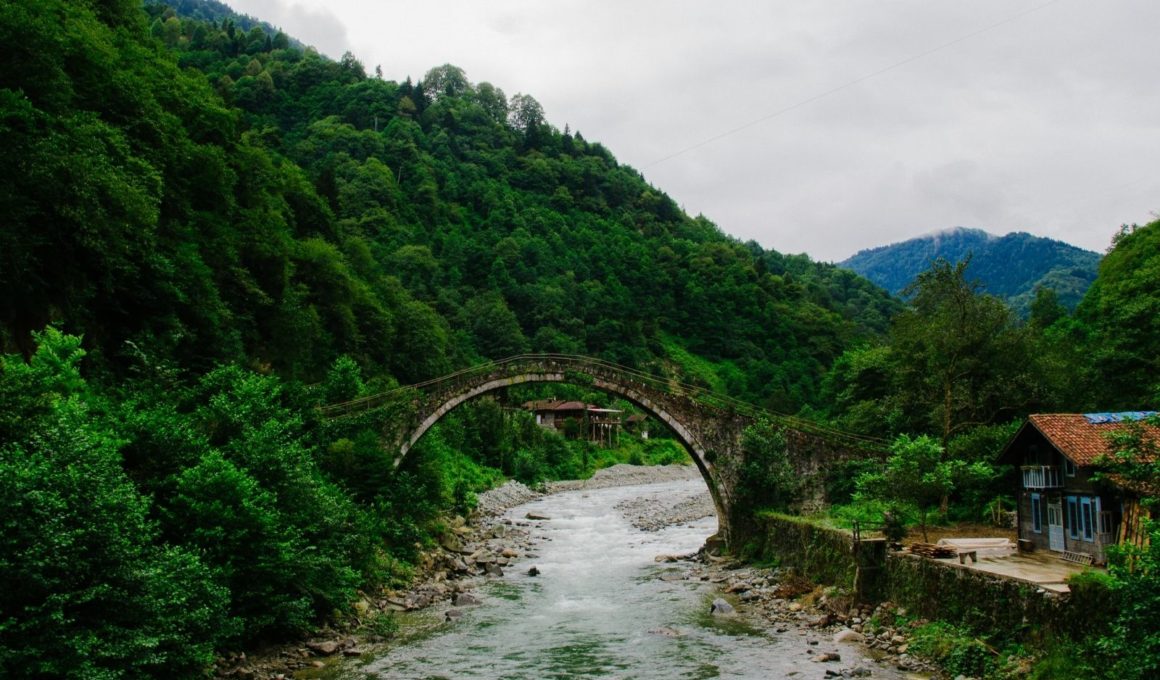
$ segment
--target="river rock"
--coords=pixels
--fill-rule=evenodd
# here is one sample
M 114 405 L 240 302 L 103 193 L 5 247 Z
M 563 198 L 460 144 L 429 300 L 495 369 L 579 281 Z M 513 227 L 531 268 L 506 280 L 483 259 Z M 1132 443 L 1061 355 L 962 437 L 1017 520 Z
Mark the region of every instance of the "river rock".
M 460 610 L 456 609 L 449 609 L 445 614 L 445 620 L 448 622 L 452 622 L 457 620 L 463 616 L 464 612 Z
M 500 566 L 494 563 L 488 563 L 485 568 L 485 573 L 489 576 L 497 577 L 501 577 L 504 575 L 502 570 Z
M 859 633 L 851 629 L 843 629 L 834 635 L 833 640 L 838 643 L 859 643 L 864 642 L 865 638 Z
M 529 520 L 534 520 L 547 521 L 552 519 L 548 516 L 537 513 L 532 512 L 528 512 L 524 517 Z
M 306 647 L 318 654 L 327 656 L 335 654 L 341 647 L 340 643 L 336 641 L 324 641 L 322 642 L 307 642 Z
M 539 576 L 541 572 L 536 566 L 532 566 L 527 572 L 527 575 L 533 577 Z
M 840 655 L 836 652 L 824 652 L 813 657 L 813 660 L 817 662 L 839 662 L 841 659 Z
M 482 603 L 481 601 L 471 593 L 462 592 L 457 594 L 453 597 L 452 604 L 457 607 L 472 606 L 476 606 Z
M 716 598 L 711 605 L 710 613 L 715 616 L 726 616 L 735 614 L 735 610 L 731 604 L 721 598 Z

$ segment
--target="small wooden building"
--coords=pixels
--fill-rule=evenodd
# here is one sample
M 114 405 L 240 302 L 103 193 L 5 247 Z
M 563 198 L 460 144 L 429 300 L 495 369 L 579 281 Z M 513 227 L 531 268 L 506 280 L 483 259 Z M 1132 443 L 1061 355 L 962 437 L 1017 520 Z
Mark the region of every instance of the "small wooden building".
M 566 433 L 570 429 L 579 434 L 583 433 L 589 441 L 599 442 L 607 446 L 613 446 L 618 442 L 621 410 L 607 409 L 579 401 L 538 400 L 523 403 L 524 409 L 533 412 L 537 423 L 543 427 Z
M 1106 562 L 1105 548 L 1122 542 L 1140 543 L 1146 533 L 1139 530 L 1139 495 L 1111 476 L 1097 481 L 1092 477 L 1099 471 L 1101 458 L 1112 453 L 1109 434 L 1125 427 L 1124 421 L 1147 418 L 1152 412 L 1093 414 L 1033 414 L 1007 444 L 999 459 L 1000 463 L 1015 465 L 1019 471 L 1019 487 L 1016 494 L 1020 545 L 1029 548 L 1054 551 L 1069 559 L 1102 564 Z M 1145 425 L 1145 434 L 1160 442 L 1160 428 Z

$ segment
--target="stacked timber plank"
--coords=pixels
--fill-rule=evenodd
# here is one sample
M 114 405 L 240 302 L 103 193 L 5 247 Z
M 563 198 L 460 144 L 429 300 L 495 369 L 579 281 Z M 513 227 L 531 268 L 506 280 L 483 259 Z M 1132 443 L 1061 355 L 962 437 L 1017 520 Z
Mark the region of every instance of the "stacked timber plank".
M 927 543 L 916 543 L 909 546 L 909 552 L 929 558 L 950 558 L 957 556 L 957 550 L 952 547 Z

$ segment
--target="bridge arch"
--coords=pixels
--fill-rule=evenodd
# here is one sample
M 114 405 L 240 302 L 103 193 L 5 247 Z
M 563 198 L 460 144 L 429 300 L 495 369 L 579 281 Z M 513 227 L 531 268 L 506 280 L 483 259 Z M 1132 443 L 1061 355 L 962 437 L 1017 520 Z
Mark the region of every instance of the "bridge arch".
M 384 445 L 396 452 L 395 463 L 397 467 L 412 448 L 441 418 L 461 404 L 481 395 L 514 385 L 536 382 L 572 383 L 604 391 L 630 401 L 668 425 L 686 448 L 710 491 L 718 513 L 719 536 L 730 546 L 753 530 L 752 508 L 745 508 L 739 492 L 745 463 L 744 430 L 767 412 L 728 397 L 593 358 L 573 355 L 538 354 L 518 356 L 474 367 L 450 375 L 347 402 L 319 408 L 323 417 L 340 417 L 376 410 L 381 413 Z M 845 452 L 881 450 L 881 446 L 861 438 L 832 431 L 797 419 L 777 415 L 787 434 L 787 447 L 801 475 L 814 477 L 826 460 L 838 460 Z
M 460 405 L 477 397 L 515 385 L 531 383 L 569 383 L 592 388 L 624 398 L 663 422 L 671 429 L 688 452 L 710 491 L 719 517 L 724 517 L 724 508 L 717 483 L 712 474 L 712 467 L 707 451 L 694 432 L 666 409 L 648 396 L 624 381 L 612 381 L 592 375 L 585 371 L 578 371 L 592 377 L 592 383 L 570 379 L 566 371 L 540 371 L 495 378 L 470 387 L 449 397 L 433 408 L 405 438 L 401 443 L 394 464 L 397 468 L 410 451 L 439 420 Z

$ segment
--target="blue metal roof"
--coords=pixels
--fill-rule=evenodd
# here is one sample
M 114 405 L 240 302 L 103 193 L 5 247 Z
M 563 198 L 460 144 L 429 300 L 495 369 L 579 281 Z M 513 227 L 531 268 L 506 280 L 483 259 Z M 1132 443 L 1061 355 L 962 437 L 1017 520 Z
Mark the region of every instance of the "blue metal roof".
M 1157 411 L 1129 411 L 1127 412 L 1105 413 L 1091 413 L 1083 414 L 1089 424 L 1101 424 L 1143 420 L 1157 415 Z

